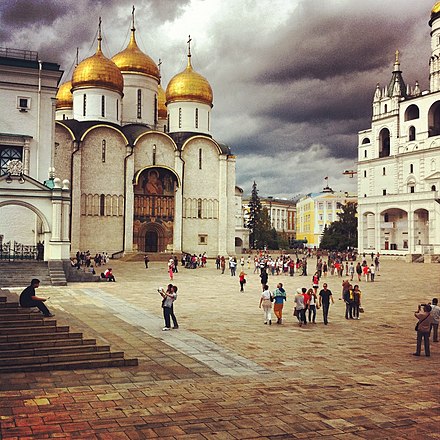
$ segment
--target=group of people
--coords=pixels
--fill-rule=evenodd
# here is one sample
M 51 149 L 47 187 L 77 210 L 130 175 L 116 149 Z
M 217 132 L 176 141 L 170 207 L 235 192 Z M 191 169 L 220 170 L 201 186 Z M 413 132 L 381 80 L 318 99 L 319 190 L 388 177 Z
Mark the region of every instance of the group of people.
M 325 282 L 322 288 L 318 294 L 317 288 L 297 288 L 294 300 L 294 305 L 293 314 L 297 319 L 299 326 L 307 325 L 307 322 L 316 324 L 316 313 L 317 309 L 322 308 L 324 325 L 328 325 L 328 314 L 330 306 L 330 302 L 334 304 L 332 293 Z M 287 299 L 287 295 L 282 283 L 278 283 L 274 292 L 270 292 L 268 284 L 262 284 L 262 293 L 260 299 L 259 307 L 263 309 L 264 313 L 264 324 L 272 324 L 271 310 L 273 302 L 273 310 L 277 319 L 276 324 L 283 324 L 283 313 L 284 303 Z
M 418 320 L 415 329 L 417 333 L 416 348 L 415 356 L 420 356 L 422 341 L 424 342 L 424 346 L 425 356 L 430 356 L 430 336 L 433 335 L 433 342 L 439 342 L 438 334 L 438 330 L 440 319 L 440 307 L 438 304 L 438 298 L 433 298 L 431 303 L 418 305 L 418 310 L 413 314 Z

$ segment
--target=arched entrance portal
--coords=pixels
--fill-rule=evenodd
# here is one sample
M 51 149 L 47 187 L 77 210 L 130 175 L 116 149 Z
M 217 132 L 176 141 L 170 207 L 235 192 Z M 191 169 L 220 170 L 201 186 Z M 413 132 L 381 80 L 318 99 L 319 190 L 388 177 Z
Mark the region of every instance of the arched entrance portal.
M 134 179 L 134 249 L 145 252 L 163 252 L 172 247 L 173 243 L 173 230 L 175 206 L 175 193 L 178 183 L 177 177 L 172 170 L 161 167 L 147 167 L 137 172 Z

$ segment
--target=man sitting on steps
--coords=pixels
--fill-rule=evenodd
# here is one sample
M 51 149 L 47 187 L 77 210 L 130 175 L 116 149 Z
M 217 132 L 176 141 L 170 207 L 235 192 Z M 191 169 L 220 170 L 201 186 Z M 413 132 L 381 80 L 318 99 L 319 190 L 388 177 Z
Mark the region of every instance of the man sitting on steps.
M 50 313 L 50 312 L 44 303 L 47 300 L 44 298 L 37 297 L 35 293 L 35 289 L 39 287 L 41 281 L 37 279 L 32 279 L 30 286 L 23 290 L 19 297 L 20 306 L 24 308 L 37 307 L 45 317 L 53 317 L 54 315 Z

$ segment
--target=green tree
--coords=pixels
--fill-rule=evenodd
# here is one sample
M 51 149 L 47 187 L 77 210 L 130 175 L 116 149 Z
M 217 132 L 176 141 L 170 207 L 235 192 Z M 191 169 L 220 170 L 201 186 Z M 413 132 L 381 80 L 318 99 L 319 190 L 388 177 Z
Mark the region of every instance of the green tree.
M 320 249 L 334 250 L 341 251 L 345 250 L 349 247 L 357 247 L 357 230 L 358 226 L 357 221 L 357 203 L 353 202 L 349 202 L 342 206 L 342 211 L 338 215 L 338 220 L 332 223 L 328 227 L 326 225 L 323 232 L 323 236 L 320 245 Z
M 254 249 L 262 243 L 257 243 L 261 238 L 259 232 L 259 226 L 262 209 L 261 203 L 260 199 L 258 195 L 258 191 L 256 182 L 254 181 L 252 189 L 251 198 L 249 202 L 249 216 L 246 227 L 250 230 L 249 240 L 250 242 L 250 247 Z

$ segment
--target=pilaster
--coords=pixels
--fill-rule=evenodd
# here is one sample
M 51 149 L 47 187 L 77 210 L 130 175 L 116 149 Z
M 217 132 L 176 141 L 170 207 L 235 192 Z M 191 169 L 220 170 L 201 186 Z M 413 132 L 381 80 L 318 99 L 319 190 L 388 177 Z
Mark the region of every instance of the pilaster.
M 178 151 L 176 149 L 175 154 L 175 163 L 174 167 L 177 174 L 180 178 L 180 185 L 176 188 L 174 202 L 175 203 L 174 210 L 173 240 L 173 251 L 176 253 L 182 253 L 182 240 L 183 218 L 183 178 L 184 180 L 183 171 L 183 163 L 181 159 Z
M 125 187 L 124 202 L 125 200 L 124 209 L 125 216 L 124 229 L 124 252 L 133 252 L 133 232 L 134 210 L 134 188 L 133 184 L 134 168 L 134 155 L 131 147 L 127 145 L 127 151 L 125 177 Z

